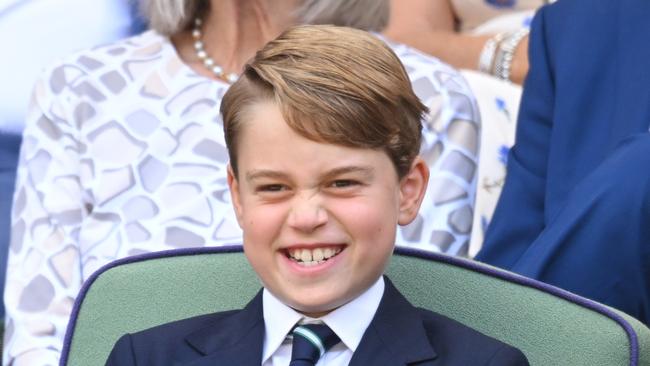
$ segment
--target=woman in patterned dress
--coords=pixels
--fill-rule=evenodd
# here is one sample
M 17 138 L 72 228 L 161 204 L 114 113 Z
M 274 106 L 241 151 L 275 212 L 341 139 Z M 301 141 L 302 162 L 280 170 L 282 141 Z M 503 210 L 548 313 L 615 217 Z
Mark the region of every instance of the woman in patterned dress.
M 227 156 L 219 111 L 220 99 L 243 65 L 255 51 L 290 25 L 303 22 L 347 25 L 377 31 L 387 17 L 387 2 L 372 0 L 185 0 L 150 0 L 143 3 L 153 29 L 125 40 L 76 53 L 47 68 L 35 87 L 23 139 L 12 217 L 12 233 L 5 298 L 7 313 L 3 361 L 4 365 L 57 365 L 70 312 L 82 284 L 98 268 L 118 258 L 167 249 L 238 244 L 241 234 L 230 205 L 226 181 Z M 423 155 L 427 158 L 432 172 L 427 200 L 416 222 L 398 232 L 398 243 L 454 254 L 465 254 L 468 246 L 476 181 L 479 123 L 476 107 L 464 79 L 451 67 L 401 44 L 390 44 L 409 72 L 415 91 L 431 111 L 424 123 Z

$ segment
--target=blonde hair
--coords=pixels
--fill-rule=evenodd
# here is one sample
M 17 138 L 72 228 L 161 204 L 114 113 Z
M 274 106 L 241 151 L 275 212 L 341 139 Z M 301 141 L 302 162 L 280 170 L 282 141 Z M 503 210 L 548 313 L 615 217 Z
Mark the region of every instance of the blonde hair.
M 389 14 L 389 3 L 385 0 L 304 0 L 303 4 L 298 11 L 298 18 L 302 24 L 331 24 L 341 26 L 345 26 L 368 31 L 380 31 L 387 25 Z
M 389 5 L 387 0 L 304 0 L 295 13 L 298 24 L 330 24 L 353 27 L 359 29 L 371 31 L 379 31 L 387 24 L 389 13 Z M 140 10 L 148 21 L 151 28 L 162 34 L 169 36 L 184 30 L 188 28 L 195 17 L 205 11 L 209 11 L 209 0 L 141 0 Z
M 237 174 L 237 139 L 248 107 L 257 102 L 270 100 L 278 105 L 287 124 L 299 134 L 311 140 L 351 147 L 384 150 L 393 163 L 400 178 L 406 174 L 419 150 L 421 139 L 421 119 L 427 109 L 413 92 L 409 78 L 398 58 L 386 44 L 367 32 L 344 27 L 307 25 L 291 28 L 269 43 L 247 64 L 240 79 L 229 88 L 222 100 L 221 107 L 226 141 L 234 173 Z
M 208 0 L 142 0 L 140 3 L 140 10 L 148 21 L 149 27 L 164 35 L 170 36 L 188 28 L 195 16 L 199 14 L 199 10 L 204 10 L 208 8 Z

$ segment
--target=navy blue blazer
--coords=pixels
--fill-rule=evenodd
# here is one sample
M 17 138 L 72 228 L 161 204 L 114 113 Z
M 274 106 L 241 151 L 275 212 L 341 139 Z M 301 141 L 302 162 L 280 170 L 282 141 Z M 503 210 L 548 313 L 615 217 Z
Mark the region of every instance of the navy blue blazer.
M 530 69 L 524 86 L 518 121 L 516 142 L 508 157 L 506 181 L 482 248 L 476 259 L 544 281 L 622 309 L 642 319 L 648 315 L 647 278 L 649 249 L 647 222 L 639 224 L 631 219 L 643 217 L 645 209 L 628 204 L 624 207 L 617 206 L 629 192 L 624 188 L 612 195 L 607 207 L 596 207 L 606 198 L 597 182 L 582 186 L 621 146 L 636 137 L 647 138 L 650 119 L 650 0 L 561 0 L 539 10 L 532 23 L 529 44 Z M 626 176 L 627 181 L 644 181 L 650 165 Z M 622 172 L 612 169 L 611 174 L 600 177 L 602 183 L 619 179 Z M 593 194 L 575 191 L 575 187 L 593 189 Z M 646 197 L 650 187 L 641 188 L 640 197 Z
M 534 239 L 538 236 L 566 201 L 571 190 L 603 161 L 624 138 L 636 133 L 647 133 L 650 124 L 650 1 L 641 0 L 562 0 L 540 9 L 533 20 L 529 46 L 530 70 L 524 86 L 518 121 L 516 142 L 508 157 L 507 178 L 501 197 L 486 236 L 484 249 L 492 251 L 499 247 L 499 253 L 490 253 L 490 262 L 506 268 L 511 266 Z
M 386 365 L 433 365 L 466 366 L 490 365 L 495 366 L 528 365 L 526 358 L 519 350 L 471 329 L 457 322 L 426 310 L 416 308 L 410 304 L 386 278 L 386 288 L 378 309 L 350 362 L 352 366 Z M 261 291 L 243 310 L 221 312 L 178 321 L 133 334 L 127 334 L 118 340 L 106 364 L 110 366 L 149 365 L 222 366 L 261 366 L 264 331 Z

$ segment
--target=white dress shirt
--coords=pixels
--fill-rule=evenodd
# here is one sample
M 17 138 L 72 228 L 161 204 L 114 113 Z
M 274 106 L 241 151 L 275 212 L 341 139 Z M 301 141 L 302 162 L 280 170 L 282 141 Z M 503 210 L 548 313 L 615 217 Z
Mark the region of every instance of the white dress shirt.
M 374 317 L 384 292 L 384 280 L 381 276 L 371 287 L 355 299 L 322 317 L 317 319 L 307 317 L 284 304 L 265 288 L 263 292 L 263 311 L 265 326 L 265 335 L 263 349 L 262 366 L 287 366 L 291 359 L 292 339 L 288 334 L 296 324 L 324 323 L 332 329 L 342 341 L 331 348 L 317 362 L 316 366 L 347 366 L 362 339 L 364 333 Z

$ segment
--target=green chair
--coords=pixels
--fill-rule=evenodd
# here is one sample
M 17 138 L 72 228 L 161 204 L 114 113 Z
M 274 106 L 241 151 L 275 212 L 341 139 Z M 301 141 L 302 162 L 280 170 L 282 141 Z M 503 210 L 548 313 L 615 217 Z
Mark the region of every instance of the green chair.
M 636 365 L 650 366 L 650 330 L 634 319 L 615 310 L 548 285 L 471 261 L 413 250 L 397 248 L 386 273 L 411 303 L 438 312 L 521 349 L 533 365 L 607 366 Z M 162 252 L 123 259 L 107 265 L 87 281 L 76 302 L 66 336 L 60 365 L 103 365 L 116 340 L 123 334 L 148 328 L 162 323 L 207 313 L 243 307 L 260 288 L 260 283 L 244 257 L 240 247 L 223 247 Z

